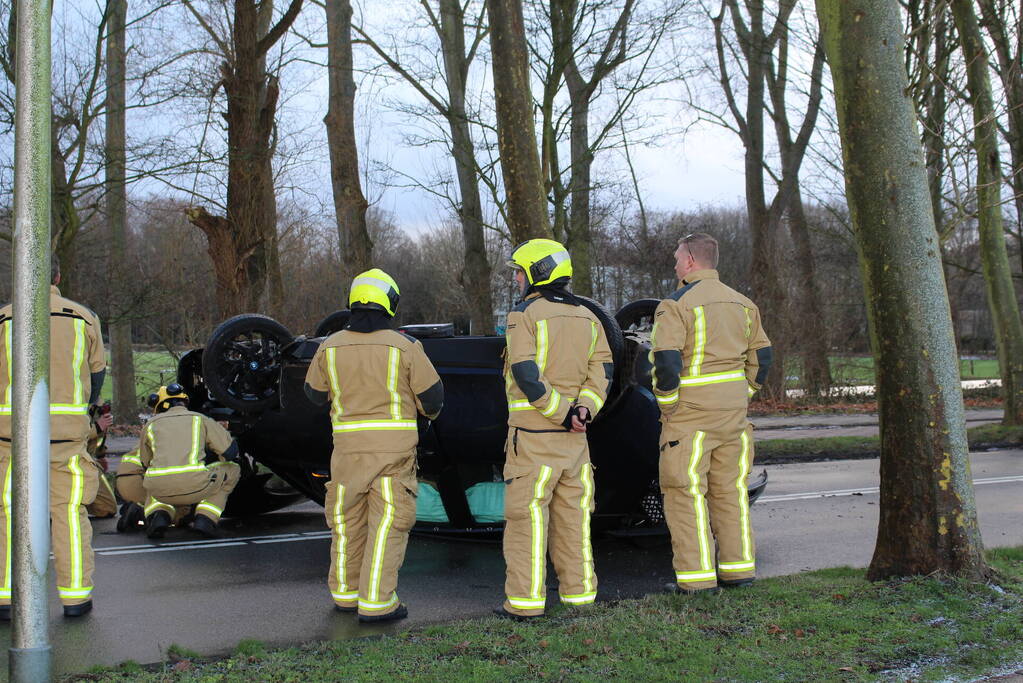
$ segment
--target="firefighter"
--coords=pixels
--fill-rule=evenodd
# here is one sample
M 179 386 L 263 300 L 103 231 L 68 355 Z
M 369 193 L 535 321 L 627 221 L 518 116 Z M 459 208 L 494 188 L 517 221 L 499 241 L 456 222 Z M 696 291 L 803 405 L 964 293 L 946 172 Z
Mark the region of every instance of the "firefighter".
M 586 428 L 603 405 L 613 372 L 612 357 L 601 322 L 567 288 L 573 271 L 569 254 L 562 244 L 548 239 L 533 239 L 516 247 L 510 261 L 522 298 L 507 317 L 507 346 L 504 372 L 509 406 L 509 432 L 506 445 L 504 555 L 507 567 L 505 604 L 495 613 L 521 620 L 543 615 L 546 603 L 545 573 L 548 547 L 559 581 L 560 601 L 570 605 L 593 604 L 597 589 L 590 537 L 590 518 L 594 505 L 593 469 L 590 465 Z
M 682 238 L 674 255 L 681 288 L 660 303 L 654 317 L 651 358 L 654 368 L 654 392 L 661 411 L 660 462 L 660 484 L 664 497 L 665 514 L 672 540 L 675 582 L 665 587 L 672 592 L 691 593 L 752 584 L 755 574 L 754 538 L 749 515 L 746 480 L 754 455 L 751 423 L 747 422 L 747 401 L 764 383 L 772 357 L 770 342 L 763 329 L 759 309 L 752 301 L 722 283 L 717 273 L 718 245 L 712 236 L 698 232 Z
M 52 261 L 52 283 L 50 295 L 50 455 L 49 492 L 52 548 L 55 563 L 59 596 L 65 617 L 86 615 L 92 608 L 94 558 L 91 543 L 92 531 L 85 508 L 96 498 L 101 470 L 87 451 L 87 442 L 90 432 L 89 406 L 98 402 L 105 373 L 105 357 L 98 317 L 85 306 L 61 296 L 58 286 L 60 279 L 59 264 L 55 257 Z M 0 618 L 9 619 L 12 583 L 10 526 L 12 510 L 11 421 L 12 305 L 0 309 L 0 423 L 0 471 L 3 477 L 0 530 Z
M 417 477 L 416 473 L 417 413 L 434 420 L 443 406 L 443 384 L 419 341 L 389 328 L 401 294 L 395 281 L 381 269 L 371 269 L 353 278 L 348 302 L 353 314 L 346 328 L 326 338 L 317 350 L 306 376 L 305 391 L 314 404 L 329 403 L 333 437 L 330 479 L 326 486 L 325 514 L 332 533 L 331 556 L 328 584 L 337 611 L 358 613 L 360 622 L 393 621 L 407 617 L 407 609 L 396 594 L 397 578 L 416 513 Z
M 178 512 L 175 507 L 196 505 L 192 528 L 206 537 L 219 537 L 218 523 L 229 496 L 240 478 L 240 467 L 235 461 L 238 457 L 238 446 L 225 428 L 210 417 L 187 410 L 188 397 L 181 385 L 174 383 L 161 387 L 150 399 L 154 414 L 142 430 L 136 463 L 130 455 L 121 460 L 145 471 L 141 482 L 146 494 L 146 533 L 149 538 L 162 538 Z

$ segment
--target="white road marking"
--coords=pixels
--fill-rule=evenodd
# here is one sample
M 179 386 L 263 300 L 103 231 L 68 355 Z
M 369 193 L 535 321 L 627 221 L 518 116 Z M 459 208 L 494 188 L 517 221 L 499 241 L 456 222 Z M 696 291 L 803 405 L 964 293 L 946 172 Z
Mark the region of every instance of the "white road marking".
M 325 539 L 330 538 L 330 530 L 259 536 L 252 536 L 203 540 L 170 542 L 157 545 L 146 544 L 100 548 L 95 549 L 96 555 L 107 556 L 126 555 L 185 550 L 279 543 Z M 757 502 L 759 504 L 832 497 L 877 494 L 879 490 L 877 486 L 856 488 L 829 490 L 760 497 Z M 974 486 L 1019 482 L 1023 482 L 1023 475 L 982 478 L 974 480 Z
M 763 496 L 757 500 L 757 504 L 832 497 L 874 494 L 879 493 L 879 486 L 850 489 L 841 489 L 769 496 Z M 987 478 L 974 479 L 974 486 L 1005 483 L 1023 482 L 1023 475 L 1019 476 L 1006 476 Z

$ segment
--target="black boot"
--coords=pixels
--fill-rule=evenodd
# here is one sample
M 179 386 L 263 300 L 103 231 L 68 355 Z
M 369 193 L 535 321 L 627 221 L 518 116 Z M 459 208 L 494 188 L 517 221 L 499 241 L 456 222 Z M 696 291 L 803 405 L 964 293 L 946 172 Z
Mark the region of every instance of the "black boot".
M 144 509 L 139 504 L 132 502 L 127 502 L 122 504 L 116 526 L 116 530 L 121 533 L 137 531 L 144 526 L 145 520 Z
M 221 536 L 221 533 L 216 522 L 201 514 L 197 514 L 192 524 L 192 528 L 207 538 L 217 538 Z
M 398 608 L 394 611 L 390 613 L 381 615 L 359 615 L 359 623 L 382 623 L 400 620 L 405 618 L 409 615 L 405 604 L 399 604 Z
M 755 580 L 754 578 L 742 578 L 744 579 L 730 580 L 723 580 L 719 579 L 719 585 L 725 588 L 739 588 L 751 586 Z
M 689 589 L 683 588 L 676 583 L 669 583 L 664 585 L 663 589 L 665 593 L 681 595 L 712 594 L 716 594 L 720 592 L 720 588 L 716 586 L 700 589 Z
M 93 605 L 92 599 L 83 603 L 72 605 L 63 605 L 63 612 L 65 617 L 78 617 L 83 616 L 92 611 Z
M 146 534 L 148 538 L 155 539 L 163 538 L 167 529 L 171 524 L 171 516 L 165 511 L 159 510 L 146 517 Z

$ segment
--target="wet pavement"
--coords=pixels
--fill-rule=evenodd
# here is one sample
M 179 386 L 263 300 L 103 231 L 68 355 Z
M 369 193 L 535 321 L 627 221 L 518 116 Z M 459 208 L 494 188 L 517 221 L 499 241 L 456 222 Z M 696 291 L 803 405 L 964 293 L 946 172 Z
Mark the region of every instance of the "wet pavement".
M 228 653 L 243 639 L 256 639 L 272 645 L 290 645 L 315 640 L 359 637 L 458 618 L 487 616 L 502 600 L 503 562 L 499 543 L 457 541 L 417 536 L 411 539 L 399 586 L 400 598 L 409 605 L 410 619 L 395 626 L 359 627 L 354 616 L 334 612 L 325 586 L 329 543 L 321 507 L 308 503 L 248 520 L 225 520 L 225 538 L 205 541 L 186 530 L 173 530 L 158 544 L 139 534 L 116 534 L 112 520 L 95 520 L 96 574 L 95 612 L 79 620 L 64 620 L 54 593 L 50 608 L 55 671 L 63 674 L 131 659 L 143 663 L 162 661 L 172 643 L 205 655 Z M 760 575 L 767 576 L 840 565 L 865 566 L 870 560 L 877 524 L 877 460 L 768 465 L 770 480 L 765 496 L 753 508 Z M 982 532 L 987 546 L 1023 545 L 1023 451 L 1000 451 L 973 455 L 972 464 Z M 656 591 L 672 578 L 667 537 L 631 539 L 599 538 L 594 549 L 602 599 L 633 597 Z M 6 672 L 9 625 L 0 625 L 0 672 Z

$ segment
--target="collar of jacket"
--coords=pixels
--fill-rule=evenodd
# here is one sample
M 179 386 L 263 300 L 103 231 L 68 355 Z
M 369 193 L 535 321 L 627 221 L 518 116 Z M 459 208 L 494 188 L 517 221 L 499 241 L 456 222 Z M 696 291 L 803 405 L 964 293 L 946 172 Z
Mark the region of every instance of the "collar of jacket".
M 369 333 L 386 329 L 392 329 L 391 319 L 393 319 L 383 311 L 379 310 L 360 308 L 352 310 L 352 315 L 346 327 L 348 330 L 360 333 Z
M 521 301 L 525 301 L 534 297 L 534 295 L 542 297 L 549 301 L 578 307 L 581 303 L 574 294 L 567 290 L 567 284 L 552 285 L 530 286 L 526 291 Z
M 703 270 L 693 271 L 686 276 L 682 281 L 682 285 L 693 283 L 705 279 L 719 279 L 719 275 L 716 269 L 705 269 Z
M 61 295 L 60 291 L 56 285 L 51 284 L 51 288 L 50 290 L 52 295 L 61 296 Z
M 162 413 L 160 413 L 164 415 L 171 414 L 176 414 L 180 413 L 189 412 L 187 406 L 181 405 L 177 405 L 171 407 Z

